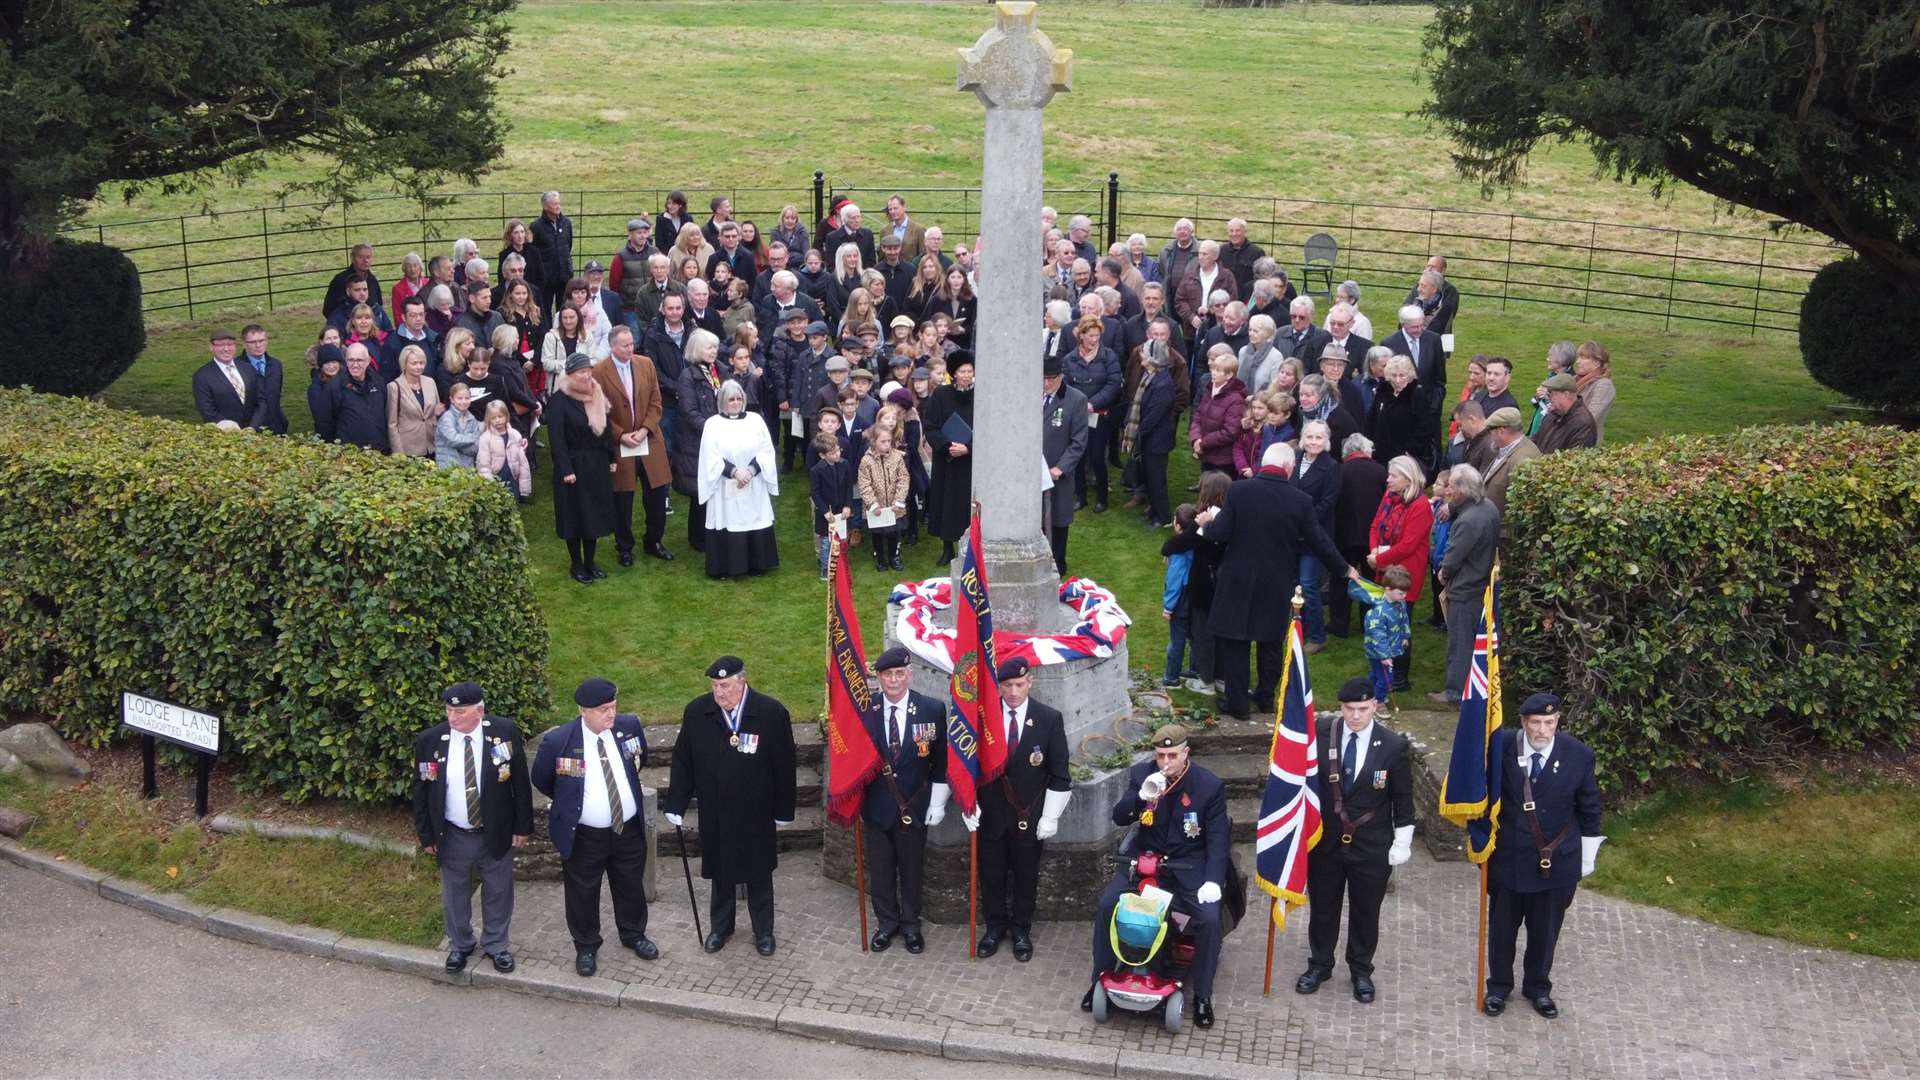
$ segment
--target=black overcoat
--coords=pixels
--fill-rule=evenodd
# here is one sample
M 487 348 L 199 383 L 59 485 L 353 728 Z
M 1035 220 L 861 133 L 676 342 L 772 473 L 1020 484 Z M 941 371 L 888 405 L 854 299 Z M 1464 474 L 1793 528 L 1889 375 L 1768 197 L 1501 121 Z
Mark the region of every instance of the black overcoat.
M 1282 476 L 1266 474 L 1232 482 L 1218 515 L 1205 526 L 1202 534 L 1222 546 L 1207 633 L 1241 641 L 1279 641 L 1285 637 L 1301 551 L 1312 550 L 1336 581 L 1346 576 L 1348 566 L 1318 523 L 1312 498 Z
M 669 785 L 662 807 L 663 812 L 684 815 L 691 801 L 698 800 L 702 876 L 723 887 L 766 880 L 777 865 L 776 820 L 791 822 L 795 817 L 796 793 L 795 747 L 789 712 L 779 701 L 748 687 L 739 732 L 756 737 L 754 751 L 746 754 L 729 743 L 731 729 L 710 692 L 687 704 L 673 750 Z

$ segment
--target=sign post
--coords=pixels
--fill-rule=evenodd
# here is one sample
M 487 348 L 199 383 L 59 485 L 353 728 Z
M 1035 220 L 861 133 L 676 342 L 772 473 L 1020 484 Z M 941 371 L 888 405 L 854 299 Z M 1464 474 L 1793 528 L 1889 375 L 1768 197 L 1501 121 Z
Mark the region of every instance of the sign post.
M 211 768 L 219 748 L 220 718 L 178 705 L 123 690 L 122 699 L 122 724 L 142 734 L 143 766 L 143 798 L 157 797 L 156 758 L 157 741 L 162 739 L 196 753 L 196 818 L 207 816 Z

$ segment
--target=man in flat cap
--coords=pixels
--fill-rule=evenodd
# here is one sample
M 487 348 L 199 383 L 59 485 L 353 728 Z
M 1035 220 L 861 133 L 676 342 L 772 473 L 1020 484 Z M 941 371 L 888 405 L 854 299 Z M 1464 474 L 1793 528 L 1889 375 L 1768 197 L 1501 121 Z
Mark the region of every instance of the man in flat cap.
M 772 872 L 777 864 L 776 828 L 793 823 L 796 803 L 795 748 L 789 712 L 777 699 L 749 689 L 740 658 L 728 655 L 715 660 L 706 670 L 711 690 L 687 704 L 673 749 L 669 788 L 662 805 L 668 823 L 680 828 L 691 804 L 698 800 L 702 876 L 710 881 L 710 928 L 703 946 L 708 953 L 719 952 L 735 929 L 737 885 L 747 885 L 749 913 L 758 952 L 769 957 L 775 950 Z
M 1061 712 L 1030 698 L 1032 682 L 1028 661 L 1013 657 L 998 665 L 997 679 L 1003 712 L 1002 733 L 1008 750 L 1006 767 L 998 780 L 979 791 L 979 870 L 987 930 L 977 943 L 977 957 L 993 956 L 1003 938 L 1010 937 L 1013 955 L 1021 963 L 1033 958 L 1031 929 L 1036 903 L 1039 868 L 1045 841 L 1054 836 L 1071 797 L 1068 745 Z
M 1346 958 L 1355 1000 L 1371 1005 L 1376 993 L 1371 977 L 1379 926 L 1379 913 L 1393 869 L 1410 859 L 1414 822 L 1410 752 L 1407 738 L 1375 721 L 1379 704 L 1367 677 L 1354 677 L 1341 686 L 1338 719 L 1323 713 L 1315 731 L 1321 756 L 1312 780 L 1325 821 L 1321 839 L 1309 853 L 1307 889 L 1310 903 L 1309 962 L 1295 984 L 1296 993 L 1312 994 L 1331 977 L 1343 906 L 1348 913 Z
M 552 729 L 543 737 L 533 767 L 533 785 L 551 799 L 549 835 L 562 860 L 566 922 L 576 949 L 576 972 L 585 978 L 595 975 L 600 944 L 600 887 L 603 873 L 611 889 L 616 928 L 622 945 L 646 961 L 658 959 L 659 951 L 646 935 L 647 909 L 643 880 L 647 848 L 639 771 L 647 766 L 647 742 L 638 717 L 618 712 L 615 685 L 604 678 L 590 678 L 575 689 L 578 720 Z
M 516 966 L 508 939 L 514 901 L 513 849 L 523 845 L 533 830 L 531 795 L 522 736 L 515 723 L 486 713 L 481 688 L 474 682 L 460 682 L 442 692 L 445 721 L 421 731 L 414 741 L 412 799 L 416 831 L 421 847 L 439 861 L 444 925 L 450 944 L 445 966 L 450 973 L 463 970 L 477 945 L 471 924 L 472 882 L 476 872 L 481 882 L 482 934 L 477 943 L 500 972 L 512 972 Z
M 1589 448 L 1598 444 L 1598 432 L 1592 416 L 1578 390 L 1577 380 L 1570 374 L 1560 373 L 1549 377 L 1543 385 L 1547 393 L 1547 414 L 1543 419 L 1534 441 L 1543 455 L 1549 455 L 1563 450 Z
M 1505 497 L 1515 472 L 1522 465 L 1541 456 L 1540 450 L 1524 432 L 1521 415 L 1517 407 L 1505 406 L 1492 411 L 1487 417 L 1487 432 L 1493 448 L 1493 455 L 1485 473 L 1484 482 L 1487 498 L 1502 515 L 1503 537 L 1506 533 L 1505 514 Z
M 951 791 L 945 780 L 947 752 L 945 742 L 946 713 L 943 703 L 910 690 L 909 651 L 899 645 L 882 652 L 875 665 L 881 692 L 863 722 L 880 753 L 882 773 L 867 785 L 863 801 L 862 826 L 872 864 L 868 885 L 878 926 L 868 945 L 874 953 L 886 950 L 896 935 L 902 936 L 907 952 L 919 955 L 924 949 L 920 918 L 927 830 L 943 821 Z
M 1600 843 L 1601 806 L 1593 753 L 1582 741 L 1558 731 L 1562 702 L 1552 693 L 1534 693 L 1521 702 L 1521 731 L 1496 730 L 1489 747 L 1488 770 L 1499 770 L 1489 788 L 1498 804 L 1493 850 L 1487 863 L 1491 902 L 1487 942 L 1487 980 L 1482 1008 L 1488 1016 L 1500 1016 L 1513 989 L 1513 965 L 1519 928 L 1525 924 L 1527 936 L 1521 992 L 1543 1018 L 1558 1017 L 1550 975 L 1558 935 L 1581 878 L 1593 872 Z
M 1154 732 L 1151 742 L 1153 760 L 1133 766 L 1111 817 L 1116 826 L 1138 825 L 1124 849 L 1129 855 L 1155 851 L 1165 857 L 1158 885 L 1173 894 L 1172 909 L 1190 915 L 1188 930 L 1194 937 L 1195 955 L 1188 975 L 1196 1027 L 1209 1028 L 1214 1024 L 1212 989 L 1223 929 L 1221 906 L 1224 887 L 1228 884 L 1230 839 L 1224 785 L 1213 772 L 1191 763 L 1187 729 L 1171 723 Z M 1093 982 L 1116 965 L 1110 934 L 1111 916 L 1121 894 L 1131 888 L 1130 867 L 1123 863 L 1099 899 L 1093 933 Z M 1084 1011 L 1092 1011 L 1092 985 L 1080 1004 Z

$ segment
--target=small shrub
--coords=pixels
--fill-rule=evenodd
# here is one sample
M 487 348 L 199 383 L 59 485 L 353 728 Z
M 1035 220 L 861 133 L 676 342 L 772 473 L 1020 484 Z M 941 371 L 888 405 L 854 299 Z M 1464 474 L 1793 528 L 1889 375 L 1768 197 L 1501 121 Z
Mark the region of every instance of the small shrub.
M 1816 381 L 1856 401 L 1906 412 L 1920 411 L 1920 359 L 1914 355 L 1909 327 L 1917 295 L 1876 267 L 1855 257 L 1829 263 L 1811 280 L 1801 306 L 1800 342 L 1804 365 Z
M 146 345 L 139 271 L 121 250 L 101 244 L 58 239 L 52 244 L 47 268 L 22 279 L 0 273 L 0 310 L 8 313 L 0 322 L 0 387 L 27 387 L 56 395 L 89 396 L 102 392 L 128 369 Z

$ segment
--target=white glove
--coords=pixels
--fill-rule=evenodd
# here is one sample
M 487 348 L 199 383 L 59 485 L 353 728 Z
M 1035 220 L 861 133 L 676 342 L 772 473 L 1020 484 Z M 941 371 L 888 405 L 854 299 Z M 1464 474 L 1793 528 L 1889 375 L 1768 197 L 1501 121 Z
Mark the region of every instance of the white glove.
M 794 823 L 790 820 L 785 820 L 775 819 L 774 822 L 776 828 L 782 828 L 790 826 Z
M 684 819 L 681 815 L 672 813 L 665 813 L 664 816 L 668 823 L 677 828 L 683 827 Z
M 980 814 L 977 809 L 971 814 L 962 813 L 961 819 L 967 831 L 971 833 L 977 830 L 980 820 Z
M 1606 836 L 1582 836 L 1581 840 L 1582 852 L 1582 863 L 1581 876 L 1584 877 L 1592 874 L 1595 870 L 1597 853 Z
M 1045 795 L 1042 816 L 1036 827 L 1036 839 L 1044 841 L 1053 837 L 1057 833 L 1059 821 L 1072 797 L 1071 791 L 1062 791 L 1048 790 Z
M 1411 842 L 1415 827 L 1410 825 L 1395 828 L 1393 842 L 1388 853 L 1388 866 L 1399 866 L 1409 861 L 1411 854 Z
M 932 788 L 929 808 L 925 816 L 924 824 L 929 828 L 939 825 L 944 819 L 951 794 L 950 786 L 943 783 L 935 783 Z
M 1222 891 L 1219 884 L 1209 881 L 1200 886 L 1196 893 L 1196 900 L 1201 903 L 1216 903 L 1221 899 Z
M 1165 792 L 1167 785 L 1167 778 L 1162 772 L 1154 771 L 1146 776 L 1138 792 L 1139 798 L 1143 801 L 1150 802 L 1156 800 Z

